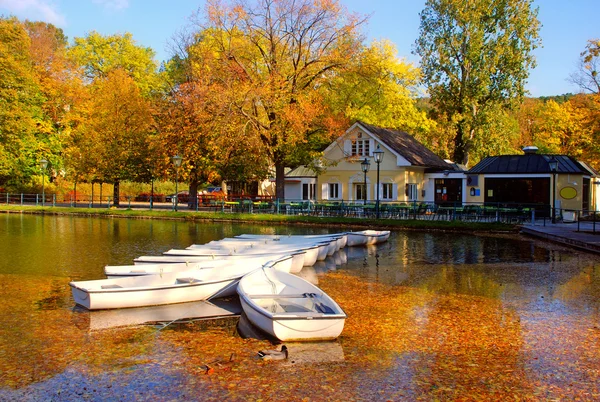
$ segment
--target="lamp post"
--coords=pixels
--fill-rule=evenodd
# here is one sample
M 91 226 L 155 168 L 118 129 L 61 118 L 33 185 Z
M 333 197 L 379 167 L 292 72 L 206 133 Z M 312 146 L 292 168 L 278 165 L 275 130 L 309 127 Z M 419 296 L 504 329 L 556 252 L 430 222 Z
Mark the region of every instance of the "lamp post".
M 172 157 L 173 166 L 174 165 L 175 166 L 176 174 L 176 188 L 175 199 L 174 210 L 177 211 L 178 201 L 178 170 L 182 163 L 182 157 L 178 155 L 176 155 Z
M 551 208 L 552 214 L 552 224 L 556 223 L 555 199 L 556 197 L 556 174 L 558 167 L 558 160 L 554 157 L 556 156 L 552 156 L 548 163 L 550 171 L 551 171 L 553 175 L 552 186 L 552 204 Z
M 380 175 L 380 165 L 383 161 L 384 151 L 380 149 L 380 145 L 377 145 L 377 149 L 373 152 L 375 163 L 376 161 L 377 167 L 377 181 L 376 186 L 377 184 L 376 197 L 376 219 L 380 219 L 380 207 L 379 209 L 380 197 L 379 185 Z
M 370 162 L 365 156 L 365 158 L 361 163 L 361 168 L 364 173 L 364 193 L 363 195 L 364 203 L 366 206 L 367 198 L 367 172 L 369 171 L 370 167 Z
M 48 162 L 47 160 L 43 159 L 41 159 L 40 162 L 39 161 L 42 177 L 43 182 L 42 191 L 42 206 L 45 206 L 45 169 L 47 168 Z

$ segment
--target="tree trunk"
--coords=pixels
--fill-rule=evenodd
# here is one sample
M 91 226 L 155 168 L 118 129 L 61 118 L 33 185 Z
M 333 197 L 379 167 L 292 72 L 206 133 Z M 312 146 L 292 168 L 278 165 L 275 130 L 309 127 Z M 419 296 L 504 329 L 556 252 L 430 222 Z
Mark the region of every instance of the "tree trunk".
M 282 203 L 285 199 L 285 167 L 283 162 L 276 162 L 275 166 L 276 172 L 276 198 Z
M 456 132 L 454 140 L 455 145 L 453 154 L 453 158 L 454 162 L 466 165 L 468 164 L 468 155 L 466 143 L 464 136 L 464 131 L 463 122 L 459 122 L 456 126 Z
M 189 195 L 188 208 L 191 210 L 195 210 L 197 206 L 198 202 L 198 190 L 199 182 L 195 180 L 189 183 Z
M 120 180 L 119 182 L 118 180 L 114 182 L 113 187 L 113 205 L 117 207 L 121 204 L 119 203 L 120 193 Z

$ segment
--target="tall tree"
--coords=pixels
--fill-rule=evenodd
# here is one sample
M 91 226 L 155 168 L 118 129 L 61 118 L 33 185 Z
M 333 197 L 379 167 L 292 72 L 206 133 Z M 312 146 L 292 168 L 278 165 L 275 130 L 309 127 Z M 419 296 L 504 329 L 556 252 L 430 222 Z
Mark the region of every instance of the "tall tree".
M 22 23 L 15 18 L 0 18 L 0 185 L 20 185 L 26 182 L 34 175 L 39 173 L 39 166 L 38 161 L 45 156 L 39 140 L 40 132 L 38 128 L 45 125 L 44 114 L 42 108 L 44 98 L 40 90 L 39 82 L 34 72 L 30 51 L 31 41 Z
M 24 26 L 30 38 L 30 52 L 33 70 L 37 78 L 44 101 L 42 108 L 45 117 L 44 124 L 38 124 L 38 130 L 40 137 L 40 144 L 46 159 L 50 160 L 51 171 L 55 174 L 63 168 L 62 153 L 65 142 L 70 136 L 71 129 L 77 125 L 80 119 L 79 107 L 83 104 L 85 97 L 85 90 L 76 67 L 66 56 L 68 41 L 62 30 L 49 23 L 25 21 Z
M 326 92 L 327 102 L 332 110 L 343 110 L 346 117 L 351 121 L 360 120 L 367 123 L 389 128 L 400 129 L 415 134 L 423 140 L 428 136 L 435 124 L 432 120 L 428 119 L 425 112 L 417 108 L 418 86 L 420 75 L 419 69 L 402 60 L 398 59 L 396 50 L 393 44 L 388 41 L 379 41 L 363 47 L 345 70 L 333 76 L 323 88 Z
M 147 96 L 153 92 L 160 90 L 161 84 L 157 74 L 157 64 L 154 59 L 155 54 L 152 49 L 137 45 L 130 33 L 104 36 L 96 32 L 91 32 L 85 37 L 78 37 L 74 39 L 74 43 L 69 49 L 69 55 L 82 68 L 89 83 L 98 78 L 105 78 L 112 71 L 119 69 L 126 71 L 140 89 L 143 95 Z
M 119 206 L 119 183 L 125 179 L 135 180 L 147 174 L 146 164 L 150 156 L 150 145 L 149 134 L 154 130 L 150 104 L 141 94 L 140 90 L 127 72 L 121 69 L 115 69 L 104 78 L 97 79 L 93 85 L 89 108 L 90 112 L 85 125 L 76 134 L 76 146 L 71 151 L 71 165 L 78 175 L 86 175 L 88 180 L 97 179 L 114 184 L 114 204 Z
M 586 50 L 581 53 L 581 57 L 577 71 L 570 76 L 570 81 L 579 86 L 583 91 L 598 94 L 600 94 L 600 39 L 592 39 L 594 40 L 589 40 L 586 46 Z
M 119 199 L 119 183 L 123 180 L 150 180 L 151 174 L 147 166 L 152 165 L 149 141 L 148 137 L 154 130 L 149 100 L 162 89 L 152 49 L 138 46 L 130 34 L 103 36 L 93 31 L 84 38 L 75 38 L 74 44 L 68 50 L 69 56 L 82 70 L 92 98 L 87 103 L 87 113 L 79 127 L 72 134 L 71 143 L 68 148 L 72 159 L 68 162 L 72 172 L 87 180 L 97 179 L 115 183 L 114 200 L 118 206 Z M 86 158 L 78 157 L 86 154 Z M 91 160 L 95 163 L 85 162 Z
M 328 124 L 333 113 L 328 113 L 318 89 L 331 75 L 344 68 L 353 59 L 360 47 L 360 36 L 358 30 L 361 20 L 348 14 L 336 0 L 313 1 L 309 0 L 236 0 L 230 5 L 221 0 L 211 0 L 208 5 L 208 23 L 202 28 L 203 42 L 212 49 L 214 65 L 210 71 L 224 72 L 227 77 L 223 82 L 223 93 L 231 110 L 245 120 L 243 134 L 255 136 L 262 142 L 267 158 L 275 167 L 277 197 L 284 199 L 284 168 L 310 159 L 315 156 L 314 151 L 339 133 L 332 133 Z
M 454 127 L 454 161 L 468 165 L 472 149 L 478 141 L 476 137 L 486 135 L 481 128 L 492 118 L 490 114 L 499 107 L 510 108 L 524 96 L 524 86 L 530 69 L 536 65 L 532 52 L 541 43 L 538 34 L 540 24 L 537 18 L 537 10 L 532 7 L 533 0 L 427 0 L 424 10 L 420 14 L 420 35 L 416 42 L 415 52 L 421 56 L 421 64 L 426 84 L 434 106 L 445 115 Z

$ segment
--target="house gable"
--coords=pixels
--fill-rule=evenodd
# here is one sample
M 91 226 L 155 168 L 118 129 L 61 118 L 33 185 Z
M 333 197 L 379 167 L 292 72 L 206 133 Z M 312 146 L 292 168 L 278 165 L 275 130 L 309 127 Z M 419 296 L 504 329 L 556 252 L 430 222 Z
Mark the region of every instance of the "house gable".
M 411 162 L 406 158 L 395 150 L 391 148 L 377 136 L 365 127 L 359 122 L 352 125 L 343 135 L 339 137 L 325 149 L 323 154 L 325 159 L 337 162 L 345 161 L 351 163 L 358 163 L 363 160 L 365 156 L 371 157 L 378 144 L 388 154 L 394 155 L 396 159 L 396 166 L 401 167 L 407 167 L 412 166 Z M 365 145 L 368 149 L 367 155 L 353 155 L 353 141 L 369 141 Z

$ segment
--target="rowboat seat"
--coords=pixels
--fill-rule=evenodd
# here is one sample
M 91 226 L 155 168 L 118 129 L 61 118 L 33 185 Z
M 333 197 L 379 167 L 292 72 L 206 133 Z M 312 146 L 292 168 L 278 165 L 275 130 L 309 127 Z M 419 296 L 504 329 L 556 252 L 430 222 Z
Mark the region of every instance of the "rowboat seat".
M 187 283 L 195 283 L 202 282 L 202 281 L 192 277 L 187 277 L 183 278 L 178 278 L 176 279 L 176 283 L 180 284 Z
M 319 313 L 328 314 L 334 314 L 335 312 L 332 308 L 322 303 L 317 303 L 315 304 L 315 308 Z
M 115 289 L 122 288 L 122 286 L 115 284 L 111 284 L 107 285 L 102 285 L 101 288 L 104 289 Z
M 249 295 L 250 298 L 255 299 L 278 299 L 299 298 L 303 298 L 316 297 L 317 295 L 313 293 L 304 293 L 302 294 L 263 294 Z

